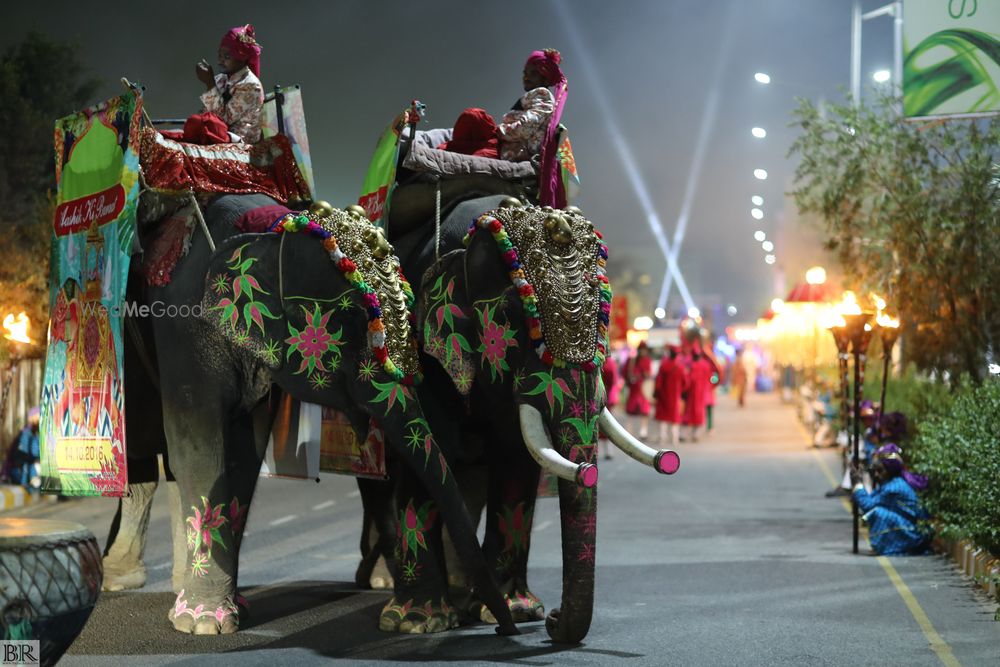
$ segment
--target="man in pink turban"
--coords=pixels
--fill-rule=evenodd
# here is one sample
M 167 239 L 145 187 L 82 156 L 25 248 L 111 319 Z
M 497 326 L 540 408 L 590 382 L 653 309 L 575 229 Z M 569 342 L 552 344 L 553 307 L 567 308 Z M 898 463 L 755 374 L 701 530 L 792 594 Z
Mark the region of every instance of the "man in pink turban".
M 498 126 L 498 133 L 500 140 L 500 158 L 516 161 L 531 159 L 535 155 L 540 155 L 539 192 L 539 204 L 563 208 L 567 203 L 557 158 L 558 127 L 568 91 L 567 80 L 560 67 L 561 59 L 559 52 L 553 49 L 532 52 L 524 67 L 522 81 L 525 93 L 510 111 L 506 113 Z
M 196 76 L 208 89 L 200 96 L 205 112 L 190 118 L 185 126 L 185 140 L 200 143 L 216 143 L 217 131 L 210 131 L 222 124 L 211 117 L 216 116 L 227 128 L 230 142 L 256 143 L 261 137 L 261 110 L 264 98 L 263 88 L 259 78 L 261 48 L 255 39 L 253 26 L 248 24 L 230 29 L 221 40 L 218 55 L 219 74 L 215 74 L 211 65 L 203 59 L 196 65 Z M 207 128 L 209 132 L 201 132 L 198 128 Z M 193 124 L 190 133 L 187 124 Z

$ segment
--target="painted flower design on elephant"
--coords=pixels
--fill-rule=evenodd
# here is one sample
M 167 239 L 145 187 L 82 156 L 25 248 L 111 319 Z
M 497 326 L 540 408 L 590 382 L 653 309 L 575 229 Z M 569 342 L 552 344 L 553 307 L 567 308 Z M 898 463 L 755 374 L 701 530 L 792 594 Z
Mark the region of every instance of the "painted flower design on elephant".
M 427 501 L 418 509 L 414 509 L 412 498 L 401 513 L 399 524 L 402 538 L 403 555 L 404 559 L 410 552 L 415 556 L 420 549 L 428 549 L 425 533 L 433 527 L 437 514 L 437 510 L 433 508 L 433 501 Z
M 221 503 L 213 507 L 207 497 L 201 496 L 202 508 L 192 506 L 194 515 L 187 518 L 188 528 L 187 538 L 188 546 L 193 551 L 192 569 L 197 576 L 205 576 L 211 556 L 212 545 L 216 543 L 226 549 L 220 530 L 227 522 L 227 518 L 223 514 L 224 503 Z
M 524 502 L 520 502 L 512 509 L 504 505 L 498 513 L 499 529 L 505 540 L 504 550 L 519 553 L 528 549 L 530 540 L 533 510 L 529 509 L 525 511 Z
M 290 322 L 286 323 L 291 336 L 284 341 L 287 346 L 286 359 L 291 359 L 294 354 L 300 355 L 302 359 L 301 364 L 294 374 L 304 373 L 311 375 L 318 370 L 328 374 L 339 366 L 340 354 L 339 348 L 342 344 L 342 328 L 333 333 L 329 332 L 326 327 L 333 314 L 332 310 L 322 314 L 317 303 L 311 313 L 304 305 L 302 309 L 306 325 L 299 331 Z M 330 359 L 325 360 L 328 354 Z
M 495 321 L 496 304 L 476 310 L 481 328 L 479 351 L 482 355 L 482 362 L 489 368 L 492 381 L 496 381 L 498 377 L 502 377 L 503 372 L 511 370 L 506 359 L 508 348 L 517 346 L 516 333 L 508 324 L 501 324 Z
M 212 289 L 217 294 L 228 294 L 230 289 L 228 277 L 223 274 L 219 274 L 212 279 Z
M 232 532 L 237 535 L 241 534 L 245 526 L 245 522 L 248 506 L 246 505 L 240 505 L 238 498 L 234 496 L 228 507 L 227 511 Z

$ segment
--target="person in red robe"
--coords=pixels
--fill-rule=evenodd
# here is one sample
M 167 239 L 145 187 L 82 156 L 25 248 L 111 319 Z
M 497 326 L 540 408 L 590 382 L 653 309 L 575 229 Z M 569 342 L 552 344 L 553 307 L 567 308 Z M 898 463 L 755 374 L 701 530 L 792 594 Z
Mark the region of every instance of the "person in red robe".
M 698 429 L 705 423 L 706 409 L 706 400 L 709 390 L 713 368 L 710 362 L 699 352 L 695 351 L 692 356 L 687 393 L 687 398 L 682 424 L 689 428 L 689 437 L 691 442 L 698 442 Z
M 635 434 L 634 422 L 637 418 L 640 422 L 637 436 L 641 439 L 648 437 L 648 432 L 650 409 L 650 402 L 644 393 L 643 386 L 645 382 L 652 374 L 652 364 L 648 347 L 645 341 L 641 341 L 637 349 L 636 355 L 628 360 L 625 367 L 624 375 L 628 396 L 626 404 L 626 412 L 629 417 L 629 430 Z
M 666 356 L 661 360 L 655 384 L 654 396 L 656 401 L 655 418 L 659 423 L 659 444 L 673 444 L 677 436 L 677 426 L 681 420 L 680 399 L 687 380 L 687 370 L 678 358 L 678 352 L 676 347 L 668 346 Z
M 606 397 L 605 407 L 612 412 L 619 402 L 620 396 L 620 375 L 617 363 L 612 355 L 608 355 L 602 367 L 601 371 L 602 381 L 605 387 Z M 604 432 L 599 429 L 598 436 L 599 449 L 603 452 L 603 459 L 611 459 L 611 445 Z

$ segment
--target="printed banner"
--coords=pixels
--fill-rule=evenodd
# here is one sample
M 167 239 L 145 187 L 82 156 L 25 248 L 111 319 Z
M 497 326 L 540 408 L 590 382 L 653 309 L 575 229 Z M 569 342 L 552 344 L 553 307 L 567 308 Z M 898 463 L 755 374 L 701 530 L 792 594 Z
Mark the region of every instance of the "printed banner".
M 907 117 L 919 117 L 964 114 L 977 114 L 1000 111 L 1000 2 L 983 0 L 907 0 L 904 4 L 903 51 L 904 62 L 903 75 L 904 110 Z
M 279 134 L 286 136 L 290 143 L 295 160 L 303 180 L 308 187 L 311 199 L 314 195 L 315 189 L 304 111 L 300 87 L 295 85 L 275 90 L 275 99 L 264 104 L 262 112 L 263 119 L 262 132 L 264 138 L 269 138 Z M 279 124 L 279 112 L 282 116 Z
M 580 181 L 568 133 L 564 128 L 557 151 L 557 156 L 560 164 L 561 172 L 564 188 L 568 201 L 570 201 L 578 196 L 580 191 Z
M 43 492 L 82 496 L 121 496 L 127 482 L 123 372 L 122 315 L 139 192 L 137 147 L 142 100 L 132 91 L 55 122 L 55 163 L 57 186 L 57 205 L 53 223 L 48 344 L 41 403 L 41 464 Z
M 370 221 L 376 226 L 384 229 L 387 224 L 390 191 L 394 183 L 399 151 L 399 131 L 391 124 L 381 136 L 369 165 L 363 184 L 358 204 L 364 208 Z
M 319 472 L 327 472 L 380 479 L 386 479 L 385 446 L 383 433 L 374 422 L 370 422 L 368 439 L 359 444 L 353 429 L 344 414 L 334 409 L 308 403 L 303 403 L 284 395 L 272 427 L 268 450 L 261 471 L 261 476 L 306 479 L 317 479 Z

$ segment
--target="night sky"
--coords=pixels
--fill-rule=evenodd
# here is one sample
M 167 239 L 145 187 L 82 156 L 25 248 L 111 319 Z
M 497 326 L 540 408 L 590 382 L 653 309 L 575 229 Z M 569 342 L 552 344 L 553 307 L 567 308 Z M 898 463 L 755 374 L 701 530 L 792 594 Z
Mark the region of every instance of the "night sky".
M 648 314 L 656 304 L 666 266 L 621 153 L 628 154 L 668 239 L 673 240 L 699 144 L 704 146 L 701 167 L 694 178 L 687 231 L 679 255 L 680 269 L 697 303 L 709 311 L 733 302 L 740 310 L 735 320 L 753 319 L 779 291 L 787 290 L 812 263 L 831 263 L 818 246 L 818 233 L 799 223 L 786 193 L 791 187 L 794 164 L 785 156 L 795 134 L 788 126 L 795 96 L 840 101 L 849 84 L 850 4 L 849 0 L 569 0 L 486 2 L 464 0 L 405 2 L 339 0 L 324 2 L 65 2 L 5 3 L 0 42 L 5 50 L 33 28 L 53 38 L 77 40 L 89 71 L 103 80 L 102 99 L 119 93 L 121 75 L 146 85 L 146 107 L 153 117 L 182 117 L 199 110 L 194 64 L 203 57 L 214 63 L 219 39 L 230 26 L 251 22 L 262 45 L 263 85 L 301 83 L 319 196 L 341 207 L 355 201 L 375 142 L 385 125 L 415 97 L 428 105 L 427 128 L 450 126 L 463 108 L 480 105 L 498 117 L 519 97 L 522 63 L 533 48 L 559 48 L 570 91 L 562 122 L 569 128 L 583 187 L 575 203 L 604 232 L 611 251 L 610 272 L 616 293 L 631 293 L 633 315 Z M 862 74 L 867 83 L 873 71 L 892 66 L 891 18 L 865 23 Z M 752 233 L 760 228 L 776 243 L 777 264 L 769 267 Z M 751 195 L 765 197 L 763 222 L 751 219 Z M 764 87 L 753 81 L 755 71 L 769 72 L 773 83 Z M 753 125 L 768 129 L 764 141 L 750 136 Z M 757 166 L 770 172 L 766 182 L 753 179 Z M 671 298 L 672 310 L 682 305 L 675 286 Z M 884 3 L 865 0 L 865 11 Z M 716 311 L 718 323 L 731 319 Z

